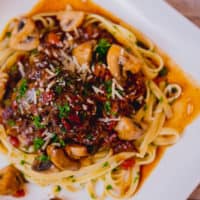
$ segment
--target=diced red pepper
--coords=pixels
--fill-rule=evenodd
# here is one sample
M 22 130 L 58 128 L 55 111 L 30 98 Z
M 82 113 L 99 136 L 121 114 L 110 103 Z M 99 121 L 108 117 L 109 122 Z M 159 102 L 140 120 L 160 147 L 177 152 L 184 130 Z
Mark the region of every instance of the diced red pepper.
M 122 169 L 128 170 L 128 169 L 132 168 L 135 164 L 135 160 L 131 158 L 132 159 L 128 159 L 124 161 L 121 165 Z
M 66 130 L 69 130 L 67 131 L 71 130 L 71 126 L 64 118 L 62 119 L 61 120 L 61 121 Z
M 107 127 L 108 130 L 110 131 L 114 129 L 117 124 L 117 122 L 116 121 L 112 121 L 112 123 L 111 121 Z
M 74 114 L 70 114 L 68 117 L 69 121 L 77 124 L 80 124 L 80 119 L 78 115 Z
M 54 94 L 52 91 L 48 91 L 50 92 L 45 92 L 42 94 L 43 102 L 46 103 L 47 103 L 53 100 Z
M 19 189 L 21 190 L 16 191 L 15 195 L 14 193 L 13 196 L 18 198 L 23 197 L 25 196 L 25 192 L 24 189 Z
M 17 137 L 13 136 L 10 136 L 9 139 L 10 143 L 15 147 L 18 148 L 20 146 L 20 142 Z
M 51 44 L 56 45 L 60 42 L 60 37 L 56 34 L 52 32 L 48 34 L 47 38 L 47 42 Z

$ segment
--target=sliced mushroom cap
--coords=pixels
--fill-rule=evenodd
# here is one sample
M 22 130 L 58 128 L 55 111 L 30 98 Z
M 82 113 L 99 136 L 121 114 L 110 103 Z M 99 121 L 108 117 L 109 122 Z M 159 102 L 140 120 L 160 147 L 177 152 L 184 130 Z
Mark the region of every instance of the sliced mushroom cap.
M 74 30 L 74 29 L 79 27 L 83 22 L 84 18 L 84 12 L 76 11 L 66 11 L 61 13 L 57 15 L 57 17 L 60 22 L 61 28 L 62 26 L 63 31 L 69 32 Z
M 73 52 L 73 56 L 75 56 L 79 64 L 80 65 L 87 64 L 88 66 L 91 62 L 92 58 L 93 49 L 96 43 L 96 41 L 94 40 L 90 40 L 92 41 L 88 41 L 81 44 L 75 48 L 74 47 L 72 54 Z
M 39 35 L 36 28 L 34 22 L 30 19 L 26 19 L 26 18 L 17 22 L 16 26 L 12 33 L 9 46 L 13 49 L 18 50 L 22 50 L 29 51 L 38 47 L 39 43 Z
M 78 161 L 74 161 L 67 157 L 67 155 L 65 154 L 63 149 L 56 148 L 55 146 L 51 145 L 47 147 L 47 153 L 50 158 L 50 159 L 52 162 L 58 169 L 63 170 L 78 170 L 80 167 L 80 163 Z
M 36 158 L 33 163 L 32 165 L 32 169 L 35 171 L 40 171 L 38 172 L 43 171 L 45 171 L 49 169 L 50 169 L 50 168 L 52 165 L 52 163 L 48 160 L 43 161 L 37 158 Z
M 69 157 L 73 158 L 74 159 L 79 159 L 88 155 L 87 148 L 85 146 L 79 145 L 73 144 L 75 145 L 67 145 L 65 148 L 65 150 Z
M 121 140 L 125 140 L 129 141 L 137 139 L 141 136 L 141 130 L 137 127 L 136 126 L 130 118 L 126 117 L 121 117 L 120 120 L 115 128 L 116 132 L 117 130 L 118 136 Z
M 125 49 L 118 45 L 113 44 L 109 50 L 107 56 L 107 61 L 109 69 L 112 75 L 119 81 L 122 79 L 123 74 L 122 72 L 130 71 L 131 72 L 134 74 L 139 72 L 142 66 L 142 63 L 138 58 L 131 54 L 126 51 Z
M 16 193 L 22 187 L 24 183 L 24 179 L 21 173 L 14 167 L 10 165 L 0 170 L 0 195 L 12 195 Z

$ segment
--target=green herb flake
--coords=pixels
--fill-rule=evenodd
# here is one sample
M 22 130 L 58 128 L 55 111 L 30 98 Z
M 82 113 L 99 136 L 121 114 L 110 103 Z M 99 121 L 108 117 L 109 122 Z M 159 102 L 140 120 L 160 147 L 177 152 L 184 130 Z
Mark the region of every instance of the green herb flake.
M 41 124 L 41 117 L 39 116 L 33 116 L 33 123 L 36 128 L 39 129 L 45 128 L 45 125 Z
M 45 141 L 41 138 L 36 137 L 33 142 L 35 152 L 36 151 L 38 150 L 44 145 Z
M 168 68 L 164 66 L 159 73 L 159 76 L 162 77 L 166 76 L 168 73 Z
M 87 139 L 91 141 L 93 139 L 93 135 L 92 134 L 88 134 L 86 137 Z
M 68 103 L 66 103 L 66 104 L 62 106 L 58 106 L 59 114 L 59 116 L 60 118 L 64 118 L 68 117 L 70 111 L 70 107 Z
M 7 121 L 8 126 L 12 127 L 16 125 L 16 122 L 14 120 L 10 119 Z
M 20 163 L 22 165 L 23 165 L 27 162 L 25 160 L 21 160 Z
M 38 50 L 36 49 L 34 49 L 30 51 L 30 54 L 33 55 L 37 55 L 38 54 Z
M 55 90 L 55 91 L 59 96 L 61 94 L 63 89 L 62 86 L 58 85 L 56 85 Z
M 49 161 L 49 157 L 47 155 L 43 154 L 39 156 L 38 159 L 38 160 L 42 162 L 46 162 Z
M 104 105 L 104 108 L 107 114 L 108 112 L 108 115 L 111 111 L 111 102 L 110 101 L 106 101 Z
M 94 193 L 91 193 L 90 195 L 92 199 L 95 199 L 96 197 Z
M 133 181 L 134 184 L 139 180 L 140 176 L 139 172 L 138 172 Z
M 6 37 L 9 37 L 9 39 L 12 35 L 12 33 L 10 32 L 6 32 Z
M 105 59 L 108 49 L 112 46 L 111 45 L 108 41 L 107 39 L 100 39 L 97 45 L 95 52 L 99 60 L 101 60 L 101 61 Z
M 106 190 L 112 190 L 113 189 L 112 185 L 107 185 L 106 188 Z
M 57 193 L 61 191 L 62 189 L 63 188 L 59 185 L 57 185 L 55 189 L 55 193 L 56 191 Z
M 148 108 L 147 104 L 145 104 L 143 109 L 144 109 L 145 112 Z
M 126 49 L 125 47 L 126 51 L 130 53 L 131 51 L 132 53 L 132 51 L 131 47 L 126 47 Z
M 24 95 L 25 95 L 28 88 L 27 81 L 26 79 L 22 79 L 21 82 L 21 83 L 18 89 L 17 88 L 18 96 L 17 97 L 18 99 L 24 97 Z
M 112 95 L 112 80 L 109 80 L 105 82 L 104 85 L 107 93 L 107 97 L 110 98 Z
M 66 145 L 64 140 L 62 139 L 60 139 L 59 142 L 61 146 L 61 147 L 65 147 Z
M 56 67 L 55 71 L 56 75 L 58 75 L 62 72 L 61 71 L 60 67 Z
M 110 165 L 109 162 L 104 162 L 106 163 L 103 163 L 102 167 L 108 167 Z
M 161 104 L 163 101 L 163 97 L 162 97 L 158 100 Z
M 41 92 L 38 88 L 36 91 L 36 96 L 40 96 Z
M 18 70 L 18 69 L 17 65 L 13 65 L 10 70 L 10 72 L 9 72 L 11 76 L 15 74 Z

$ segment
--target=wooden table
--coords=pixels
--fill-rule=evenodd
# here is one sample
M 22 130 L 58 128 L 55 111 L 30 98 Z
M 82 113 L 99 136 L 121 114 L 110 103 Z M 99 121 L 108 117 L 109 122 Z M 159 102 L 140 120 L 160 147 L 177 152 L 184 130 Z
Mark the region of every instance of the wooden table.
M 200 27 L 200 0 L 165 0 L 180 12 L 193 22 L 198 26 Z M 188 200 L 200 200 L 200 184 L 195 191 L 192 194 L 189 198 Z

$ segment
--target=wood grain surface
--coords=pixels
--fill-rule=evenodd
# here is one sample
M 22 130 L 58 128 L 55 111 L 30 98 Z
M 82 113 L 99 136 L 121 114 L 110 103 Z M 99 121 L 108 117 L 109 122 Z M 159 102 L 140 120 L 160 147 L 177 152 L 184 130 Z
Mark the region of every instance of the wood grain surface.
M 200 27 L 200 0 L 165 0 L 170 4 L 185 16 L 198 26 Z M 200 184 L 191 195 L 188 200 L 200 200 Z

